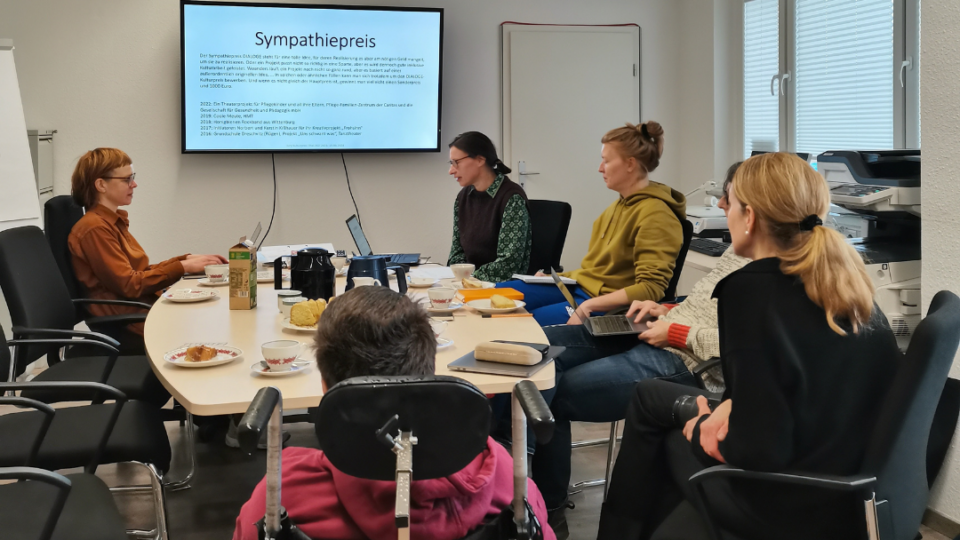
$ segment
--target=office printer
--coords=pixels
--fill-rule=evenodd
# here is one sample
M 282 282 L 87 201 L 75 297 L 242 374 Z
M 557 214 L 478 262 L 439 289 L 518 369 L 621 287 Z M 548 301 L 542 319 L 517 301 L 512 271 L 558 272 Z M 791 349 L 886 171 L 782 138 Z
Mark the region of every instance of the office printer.
M 856 227 L 851 227 L 849 217 L 841 222 L 828 218 L 827 225 L 845 233 L 855 229 L 861 237 L 847 239 L 860 254 L 876 289 L 875 300 L 887 317 L 901 348 L 905 348 L 920 319 L 920 283 L 921 279 L 920 230 L 921 201 L 920 196 L 920 149 L 913 150 L 855 151 L 828 151 L 818 156 L 818 169 L 830 185 L 831 203 L 859 215 L 863 221 Z

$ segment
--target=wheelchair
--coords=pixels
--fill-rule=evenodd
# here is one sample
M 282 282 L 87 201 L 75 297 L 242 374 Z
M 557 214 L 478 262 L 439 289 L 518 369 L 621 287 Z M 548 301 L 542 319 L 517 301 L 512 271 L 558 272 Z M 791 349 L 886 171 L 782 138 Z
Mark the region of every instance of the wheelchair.
M 410 488 L 413 481 L 446 477 L 463 469 L 486 448 L 491 418 L 489 400 L 479 389 L 464 380 L 447 376 L 392 376 L 388 377 L 357 377 L 339 383 L 327 392 L 313 415 L 320 447 L 333 465 L 343 473 L 364 479 L 396 482 L 395 519 L 399 540 L 410 539 Z M 528 421 L 538 440 L 548 441 L 553 432 L 553 416 L 534 383 L 522 380 L 512 391 L 512 422 L 514 473 L 514 497 L 510 507 L 470 532 L 463 540 L 543 540 L 542 528 L 527 500 L 527 474 L 526 439 Z M 268 386 L 258 392 L 238 426 L 238 438 L 241 448 L 249 454 L 254 452 L 263 432 L 267 430 L 266 513 L 259 523 L 260 537 L 269 540 L 312 540 L 299 530 L 280 503 L 282 401 L 280 390 Z

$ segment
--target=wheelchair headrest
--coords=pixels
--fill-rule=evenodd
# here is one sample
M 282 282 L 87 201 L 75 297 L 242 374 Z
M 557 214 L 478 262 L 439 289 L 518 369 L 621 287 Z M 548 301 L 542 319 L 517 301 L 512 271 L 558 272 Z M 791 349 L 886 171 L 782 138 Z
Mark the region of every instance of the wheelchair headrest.
M 388 377 L 357 377 L 338 383 L 326 393 L 314 415 L 315 426 L 321 449 L 337 469 L 351 476 L 372 480 L 395 481 L 396 457 L 389 446 L 378 440 L 376 433 L 396 415 L 400 418 L 389 434 L 396 437 L 398 431 L 409 431 L 419 440 L 413 448 L 413 480 L 420 480 L 446 477 L 461 470 L 486 448 L 491 414 L 488 399 L 475 386 L 461 379 L 447 376 L 392 376 Z

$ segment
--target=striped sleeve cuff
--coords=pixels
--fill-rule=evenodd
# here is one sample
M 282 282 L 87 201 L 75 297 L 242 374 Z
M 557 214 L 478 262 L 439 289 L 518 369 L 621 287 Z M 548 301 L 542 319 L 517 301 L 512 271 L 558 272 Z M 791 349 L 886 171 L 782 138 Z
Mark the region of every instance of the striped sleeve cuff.
M 679 349 L 687 349 L 687 337 L 690 330 L 689 326 L 673 323 L 672 323 L 668 330 L 668 342 L 670 346 Z

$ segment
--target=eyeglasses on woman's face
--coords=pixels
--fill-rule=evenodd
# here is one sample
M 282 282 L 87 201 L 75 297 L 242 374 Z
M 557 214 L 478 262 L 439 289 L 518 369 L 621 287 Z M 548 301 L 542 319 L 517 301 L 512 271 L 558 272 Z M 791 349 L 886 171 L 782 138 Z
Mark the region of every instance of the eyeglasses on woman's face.
M 106 180 L 113 179 L 117 179 L 121 180 L 128 185 L 135 181 L 136 173 L 132 173 L 131 175 L 127 176 L 107 176 L 101 177 Z
M 464 156 L 464 157 L 456 159 L 449 160 L 448 162 L 451 167 L 458 168 L 459 162 L 465 159 L 472 157 L 473 156 Z

